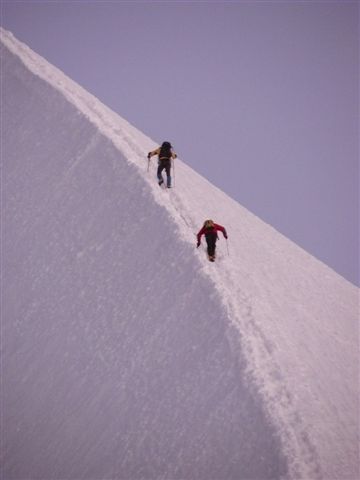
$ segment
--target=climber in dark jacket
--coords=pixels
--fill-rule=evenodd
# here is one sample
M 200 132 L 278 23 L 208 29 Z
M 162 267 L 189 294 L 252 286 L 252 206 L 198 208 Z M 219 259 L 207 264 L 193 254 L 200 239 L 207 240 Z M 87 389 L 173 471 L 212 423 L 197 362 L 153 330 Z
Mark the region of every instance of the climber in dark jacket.
M 215 256 L 216 242 L 218 238 L 217 231 L 221 231 L 225 239 L 228 239 L 227 233 L 224 227 L 220 225 L 215 223 L 211 220 L 206 220 L 203 225 L 203 226 L 197 235 L 197 247 L 199 247 L 201 243 L 201 238 L 204 234 L 207 244 L 207 249 L 208 257 L 211 262 L 215 261 Z

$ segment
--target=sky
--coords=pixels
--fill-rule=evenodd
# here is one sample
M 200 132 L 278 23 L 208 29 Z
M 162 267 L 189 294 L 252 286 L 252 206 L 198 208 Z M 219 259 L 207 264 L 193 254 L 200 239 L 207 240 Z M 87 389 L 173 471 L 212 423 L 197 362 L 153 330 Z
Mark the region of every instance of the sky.
M 209 2 L 169 1 L 124 2 L 120 1 L 19 1 L 1 3 L 1 25 L 158 143 L 169 139 L 182 160 L 251 211 L 353 283 L 359 285 L 359 138 L 358 44 L 359 28 L 359 3 L 354 1 Z

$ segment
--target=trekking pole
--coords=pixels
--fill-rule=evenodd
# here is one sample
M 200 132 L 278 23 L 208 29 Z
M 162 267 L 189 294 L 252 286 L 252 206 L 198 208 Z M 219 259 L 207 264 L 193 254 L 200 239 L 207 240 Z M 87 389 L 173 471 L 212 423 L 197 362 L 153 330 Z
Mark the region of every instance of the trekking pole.
M 150 164 L 150 159 L 151 158 L 147 157 L 148 159 L 147 172 L 149 172 Z
M 173 158 L 172 160 L 173 167 L 174 179 L 174 189 L 175 187 L 175 182 L 176 184 L 175 179 L 176 179 L 175 172 L 175 163 Z
M 229 256 L 230 256 L 229 251 L 228 243 L 228 239 L 226 238 L 227 251 L 228 255 Z

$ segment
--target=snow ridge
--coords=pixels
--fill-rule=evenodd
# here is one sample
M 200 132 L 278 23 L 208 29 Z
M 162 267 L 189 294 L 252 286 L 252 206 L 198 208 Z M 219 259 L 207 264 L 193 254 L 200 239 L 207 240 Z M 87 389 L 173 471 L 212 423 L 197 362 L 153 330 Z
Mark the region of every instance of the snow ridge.
M 178 159 L 176 163 L 176 185 L 172 191 L 164 191 L 158 188 L 155 179 L 155 165 L 147 172 L 146 155 L 156 144 L 78 85 L 7 32 L 1 29 L 1 40 L 4 46 L 24 63 L 27 69 L 57 90 L 120 152 L 122 161 L 136 170 L 141 180 L 138 184 L 139 191 L 149 193 L 158 206 L 165 209 L 174 229 L 187 247 L 186 252 L 193 248 L 192 261 L 206 282 L 210 282 L 227 320 L 233 327 L 227 335 L 233 355 L 246 358 L 246 378 L 250 389 L 259 394 L 270 422 L 279 433 L 282 449 L 287 461 L 289 478 L 320 479 L 355 478 L 359 475 L 358 454 L 359 426 L 357 417 L 358 409 L 358 289 L 330 269 L 242 207 Z M 205 218 L 212 218 L 226 227 L 229 234 L 228 251 L 224 240 L 219 239 L 217 262 L 213 265 L 207 262 L 203 248 L 195 249 L 195 234 Z M 98 145 L 99 137 L 95 135 L 91 143 L 79 155 L 68 170 L 69 179 L 90 151 Z M 88 254 L 86 250 L 78 253 L 80 259 Z M 100 244 L 91 248 L 102 248 Z

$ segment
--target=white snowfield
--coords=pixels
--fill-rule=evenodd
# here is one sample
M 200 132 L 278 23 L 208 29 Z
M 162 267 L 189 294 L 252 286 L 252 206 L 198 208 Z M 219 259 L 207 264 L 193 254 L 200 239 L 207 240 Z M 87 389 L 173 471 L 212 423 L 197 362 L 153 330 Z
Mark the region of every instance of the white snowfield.
M 281 478 L 339 480 L 359 478 L 359 358 L 358 289 L 223 193 L 177 158 L 173 171 L 174 189 L 164 190 L 157 185 L 155 158 L 147 171 L 147 153 L 158 145 L 2 28 L 1 32 L 2 90 L 3 247 L 2 254 L 2 479 L 147 479 L 228 480 Z M 208 217 L 227 228 L 228 242 L 219 234 L 216 263 L 207 262 L 204 243 L 196 250 L 196 233 Z

